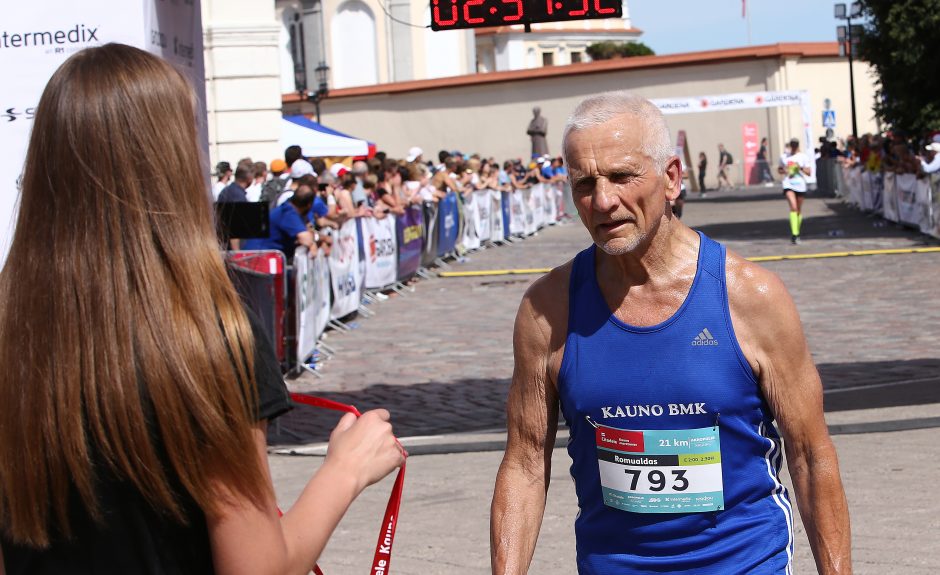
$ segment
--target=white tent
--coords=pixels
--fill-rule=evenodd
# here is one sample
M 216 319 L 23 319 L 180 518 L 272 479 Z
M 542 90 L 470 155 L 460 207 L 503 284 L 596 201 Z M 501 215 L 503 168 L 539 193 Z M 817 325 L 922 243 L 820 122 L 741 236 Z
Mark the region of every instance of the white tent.
M 282 123 L 280 144 L 283 149 L 292 145 L 300 145 L 304 157 L 355 156 L 366 156 L 369 152 L 369 145 L 367 141 L 355 138 L 325 127 L 301 115 L 282 117 Z

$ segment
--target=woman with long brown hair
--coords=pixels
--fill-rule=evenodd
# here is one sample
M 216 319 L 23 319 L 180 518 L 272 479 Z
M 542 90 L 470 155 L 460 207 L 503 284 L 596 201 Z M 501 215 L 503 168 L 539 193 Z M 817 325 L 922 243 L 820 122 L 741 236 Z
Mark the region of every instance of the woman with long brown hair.
M 167 63 L 139 49 L 111 44 L 82 51 L 69 59 L 51 78 L 38 105 L 27 155 L 15 234 L 0 280 L 0 518 L 0 571 L 8 573 L 182 573 L 257 574 L 308 573 L 347 507 L 360 491 L 401 464 L 405 456 L 393 439 L 387 413 L 381 410 L 342 419 L 332 434 L 328 456 L 292 508 L 279 519 L 265 453 L 265 424 L 290 406 L 270 345 L 254 319 L 245 311 L 228 278 L 213 228 L 211 205 L 198 150 L 193 94 L 185 79 Z

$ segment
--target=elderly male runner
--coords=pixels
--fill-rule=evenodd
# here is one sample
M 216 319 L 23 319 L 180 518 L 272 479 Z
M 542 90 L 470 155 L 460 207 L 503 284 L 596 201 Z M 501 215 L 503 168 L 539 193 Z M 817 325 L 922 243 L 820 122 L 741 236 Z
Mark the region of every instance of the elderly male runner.
M 493 574 L 525 574 L 532 558 L 544 509 L 559 405 L 570 428 L 569 456 L 580 509 L 575 525 L 578 571 L 583 574 L 790 574 L 793 548 L 793 512 L 779 477 L 782 443 L 772 422 L 779 424 L 801 514 L 820 574 L 850 573 L 850 528 L 836 454 L 823 419 L 821 383 L 809 353 L 795 307 L 779 278 L 682 224 L 669 209 L 681 189 L 681 168 L 662 115 L 650 102 L 623 92 L 595 95 L 580 104 L 565 129 L 563 145 L 578 213 L 594 244 L 532 285 L 520 305 L 514 332 L 515 369 L 508 404 L 508 444 L 498 475 L 492 507 L 491 532 Z

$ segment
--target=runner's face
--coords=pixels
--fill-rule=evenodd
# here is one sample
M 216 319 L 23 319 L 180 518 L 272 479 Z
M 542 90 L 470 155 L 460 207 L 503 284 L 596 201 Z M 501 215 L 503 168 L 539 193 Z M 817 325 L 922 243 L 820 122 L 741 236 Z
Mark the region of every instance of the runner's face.
M 641 140 L 645 127 L 642 121 L 626 113 L 601 125 L 571 132 L 566 143 L 567 159 L 574 201 L 581 220 L 591 235 L 596 245 L 611 255 L 621 255 L 635 250 L 656 230 L 664 214 L 667 200 L 664 190 L 664 175 L 659 173 L 652 159 L 642 152 Z

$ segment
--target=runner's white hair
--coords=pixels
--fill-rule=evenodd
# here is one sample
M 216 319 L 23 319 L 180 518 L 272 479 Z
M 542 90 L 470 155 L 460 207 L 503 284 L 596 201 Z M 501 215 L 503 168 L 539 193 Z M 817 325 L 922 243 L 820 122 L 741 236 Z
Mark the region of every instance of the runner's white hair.
M 654 163 L 659 173 L 663 173 L 669 159 L 676 154 L 665 119 L 661 111 L 649 100 L 627 91 L 610 91 L 591 96 L 581 101 L 567 121 L 563 134 L 562 145 L 566 165 L 568 163 L 567 144 L 570 133 L 587 128 L 601 125 L 621 115 L 630 114 L 640 119 L 646 126 L 645 135 L 642 142 L 642 150 Z

